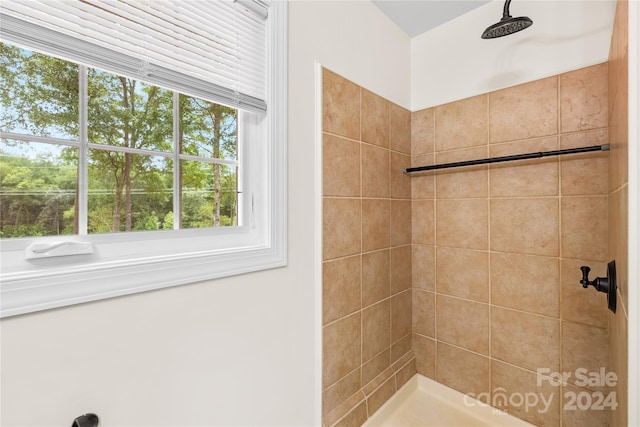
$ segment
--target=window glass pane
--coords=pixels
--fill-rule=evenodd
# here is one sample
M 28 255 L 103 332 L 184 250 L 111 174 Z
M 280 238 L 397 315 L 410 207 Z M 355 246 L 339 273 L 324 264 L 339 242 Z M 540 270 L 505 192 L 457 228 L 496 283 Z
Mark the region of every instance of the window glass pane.
M 237 160 L 237 110 L 235 109 L 184 95 L 180 95 L 180 153 L 209 158 L 232 160 Z
M 137 231 L 167 229 L 173 229 L 173 160 L 160 156 L 147 156 L 90 149 L 88 170 L 89 178 L 88 213 L 88 233 L 101 233 L 125 231 Z
M 78 98 L 79 88 L 78 65 L 0 42 L 0 98 L 1 103 L 0 114 L 0 127 L 1 131 L 76 140 L 78 137 Z
M 198 228 L 228 226 L 238 226 L 237 168 L 234 166 L 181 160 L 181 204 L 182 208 L 181 223 L 181 228 Z
M 89 142 L 130 148 L 172 152 L 173 130 L 173 92 L 141 82 L 94 69 L 88 69 L 88 138 Z
M 76 148 L 55 145 L 8 140 L 0 140 L 0 237 L 4 238 L 72 234 L 77 227 L 74 220 L 75 212 L 78 153 Z

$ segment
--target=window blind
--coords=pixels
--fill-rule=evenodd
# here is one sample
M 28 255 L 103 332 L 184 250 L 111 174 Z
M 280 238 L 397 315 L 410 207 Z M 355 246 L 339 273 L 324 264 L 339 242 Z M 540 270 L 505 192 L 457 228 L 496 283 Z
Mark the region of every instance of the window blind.
M 53 0 L 2 0 L 0 8 L 0 37 L 9 43 L 117 74 L 218 103 L 250 111 L 264 113 L 266 109 L 266 40 L 268 5 L 258 0 Z

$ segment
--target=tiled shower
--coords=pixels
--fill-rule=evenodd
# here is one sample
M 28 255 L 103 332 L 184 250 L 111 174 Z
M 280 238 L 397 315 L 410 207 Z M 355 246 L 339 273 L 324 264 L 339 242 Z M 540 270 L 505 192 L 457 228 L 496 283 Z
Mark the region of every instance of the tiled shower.
M 612 61 L 411 113 L 329 70 L 323 70 L 323 417 L 324 425 L 361 425 L 416 372 L 464 393 L 473 393 L 516 416 L 540 426 L 600 426 L 608 422 L 610 411 L 567 410 L 565 392 L 608 393 L 617 389 L 577 385 L 575 376 L 565 386 L 555 387 L 536 374 L 539 367 L 551 372 L 573 372 L 580 367 L 592 371 L 620 369 L 625 344 L 609 335 L 627 325 L 624 308 L 615 316 L 607 310 L 606 296 L 580 286 L 580 265 L 590 265 L 593 276 L 605 276 L 607 262 L 617 253 L 610 249 L 610 228 L 625 236 L 625 226 L 610 216 L 619 216 L 624 204 L 624 173 L 620 174 L 620 141 L 610 141 L 612 113 L 612 70 Z M 612 143 L 611 151 L 403 175 L 405 167 Z M 496 389 L 515 393 L 540 392 L 553 397 L 549 408 L 505 405 L 494 399 Z M 618 250 L 619 268 L 626 268 L 626 260 Z
M 538 388 L 537 368 L 546 368 L 553 372 L 572 372 L 583 366 L 592 371 L 608 366 L 607 299 L 579 285 L 581 265 L 590 265 L 595 274 L 603 275 L 608 255 L 607 210 L 608 154 L 598 153 L 480 166 L 412 178 L 414 203 L 413 209 L 414 267 L 423 263 L 420 274 L 432 279 L 414 282 L 413 317 L 413 344 L 419 372 L 464 393 L 490 396 L 493 404 L 537 425 L 559 426 L 563 416 L 567 425 L 600 425 L 607 422 L 607 412 L 562 411 L 564 390 L 556 389 L 546 381 Z M 607 64 L 602 64 L 417 112 L 412 117 L 414 165 L 435 163 L 607 144 Z M 553 399 L 549 409 L 506 405 L 493 397 L 500 388 L 512 393 L 541 392 Z
M 332 424 L 346 414 L 343 425 L 359 425 L 380 406 L 416 372 L 415 359 L 411 351 L 412 303 L 411 178 L 398 171 L 411 165 L 411 112 L 325 69 L 323 75 L 323 345 L 323 416 L 325 424 Z

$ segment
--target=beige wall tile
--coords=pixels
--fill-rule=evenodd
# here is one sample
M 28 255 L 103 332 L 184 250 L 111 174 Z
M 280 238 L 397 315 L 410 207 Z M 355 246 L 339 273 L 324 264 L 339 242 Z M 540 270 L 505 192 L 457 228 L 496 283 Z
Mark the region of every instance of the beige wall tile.
M 390 293 L 390 254 L 388 249 L 366 253 L 362 255 L 362 307 L 366 307 L 389 297 Z
M 553 196 L 558 195 L 558 183 L 559 177 L 558 158 L 552 157 L 548 157 L 540 159 L 491 164 L 490 169 L 490 193 L 492 197 L 522 197 Z M 558 149 L 558 141 L 557 136 L 521 141 L 512 143 L 498 144 L 490 146 L 490 157 L 497 157 L 556 150 Z
M 376 147 L 365 144 L 362 144 L 361 152 L 362 156 L 362 197 L 381 197 L 388 198 L 390 194 L 390 180 L 389 176 L 390 170 L 390 161 L 389 150 Z
M 628 407 L 628 367 L 629 363 L 628 356 L 628 319 L 624 311 L 620 309 L 616 314 L 609 313 L 610 319 L 610 370 L 616 374 L 618 378 L 616 390 L 616 398 L 619 405 L 617 409 L 611 413 L 612 417 L 611 420 L 613 426 L 623 427 L 627 425 Z
M 370 396 L 371 394 L 388 380 L 394 376 L 394 371 L 392 367 L 389 367 L 379 375 L 369 382 L 370 383 L 365 384 L 362 390 L 366 396 Z
M 365 385 L 367 384 L 387 369 L 390 365 L 390 351 L 386 349 L 366 362 L 362 366 L 362 384 Z
M 491 253 L 491 302 L 496 305 L 559 318 L 560 296 L 560 270 L 558 258 L 532 256 L 519 254 Z
M 555 427 L 560 426 L 560 418 L 561 404 L 564 404 L 561 387 L 552 386 L 548 379 L 544 379 L 535 373 L 494 360 L 492 359 L 491 372 L 492 406 L 505 410 L 510 414 L 525 420 L 538 426 Z M 526 398 L 530 393 L 534 393 L 538 397 L 537 401 L 530 397 L 528 406 Z M 524 403 L 519 399 L 520 395 L 525 399 Z
M 608 324 L 609 312 L 607 306 L 606 294 L 598 292 L 591 287 L 585 290 L 579 282 L 582 277 L 580 266 L 589 266 L 591 269 L 589 276 L 589 280 L 594 280 L 595 277 L 602 277 L 606 276 L 606 263 L 601 263 L 590 261 L 567 259 L 562 259 L 562 319 L 598 327 L 602 328 L 606 328 Z
M 438 340 L 482 354 L 489 355 L 489 305 L 461 299 L 453 298 L 438 294 L 436 297 L 436 336 Z
M 463 249 L 444 247 L 437 247 L 436 270 L 436 286 L 437 292 L 462 298 L 469 299 L 480 302 L 489 302 L 489 257 L 488 252 L 482 251 Z
M 390 154 L 390 197 L 397 199 L 411 199 L 411 179 L 411 175 L 403 173 L 403 170 L 411 166 L 411 156 L 392 152 Z
M 411 243 L 411 228 L 412 224 L 411 217 L 412 204 L 411 200 L 390 200 L 390 213 L 391 217 L 390 226 L 390 245 L 393 246 L 407 245 Z
M 411 113 L 411 137 L 412 147 L 411 154 L 416 155 L 430 153 L 434 153 L 435 137 L 435 108 L 428 108 Z
M 576 195 L 603 195 L 608 193 L 608 183 L 609 151 L 601 151 L 561 157 L 561 167 L 562 179 L 561 188 L 563 196 Z M 561 149 L 608 144 L 608 133 L 605 128 L 592 131 L 570 134 L 561 136 Z
M 435 293 L 421 290 L 413 289 L 412 306 L 412 332 L 435 338 L 435 302 L 436 300 Z
M 359 391 L 361 387 L 360 376 L 360 370 L 358 368 L 327 389 L 323 391 L 323 406 L 322 411 L 324 416 L 335 409 L 353 395 Z
M 491 250 L 507 252 L 549 256 L 559 256 L 558 198 L 532 198 L 528 199 L 491 199 Z
M 323 69 L 323 131 L 359 140 L 360 138 L 360 87 L 354 83 L 326 69 Z
M 458 199 L 454 200 L 438 200 L 436 203 L 436 239 L 438 245 L 472 249 L 477 249 L 484 250 L 488 249 L 488 208 L 486 200 L 478 199 Z
M 611 107 L 612 111 L 612 117 L 609 126 L 610 159 L 609 176 L 609 188 L 611 192 L 628 181 L 628 128 L 627 124 L 628 110 L 627 101 L 626 97 L 617 95 L 615 104 Z M 626 93 L 626 91 L 618 93 Z
M 410 288 L 408 290 L 391 297 L 391 341 L 392 343 L 411 333 L 412 319 L 412 292 Z
M 607 89 L 608 81 L 607 71 L 609 67 L 604 63 L 562 74 L 559 78 L 560 90 L 560 99 L 561 131 L 567 132 L 607 127 L 608 109 L 607 103 L 608 99 Z
M 559 371 L 560 365 L 560 320 L 492 306 L 491 311 L 491 354 L 493 358 L 513 364 L 534 371 L 539 368 L 548 368 L 555 372 Z
M 397 373 L 400 369 L 400 368 L 411 360 L 414 356 L 412 352 L 409 352 L 402 357 L 398 360 L 395 361 L 391 366 L 394 372 Z
M 387 199 L 362 199 L 362 250 L 366 252 L 385 248 L 389 247 L 390 239 L 390 201 Z
M 584 375 L 594 372 L 600 373 L 601 368 L 605 368 L 605 372 L 609 370 L 609 337 L 606 329 L 598 328 L 566 321 L 562 321 L 562 368 L 563 372 L 569 372 L 572 374 L 567 381 L 572 384 L 582 386 L 591 390 L 596 391 L 608 392 L 613 391 L 608 387 L 597 387 L 590 384 L 582 384 L 585 382 Z M 578 369 L 586 369 L 586 372 L 577 372 Z
M 412 200 L 421 199 L 433 199 L 435 196 L 435 174 L 431 170 L 426 172 L 417 172 L 411 173 L 412 195 Z M 429 166 L 435 164 L 434 157 L 436 156 L 433 154 L 412 156 L 411 166 L 414 167 Z
M 393 375 L 377 389 L 367 397 L 367 401 L 368 413 L 369 417 L 375 413 L 396 391 L 395 381 L 395 377 Z
M 328 196 L 343 196 L 360 197 L 360 143 L 341 138 L 327 134 L 323 134 L 323 195 Z
M 588 395 L 591 399 L 591 403 L 600 406 L 597 403 L 599 399 L 597 395 L 594 398 L 593 392 L 585 389 L 569 385 L 563 388 L 563 392 L 565 399 L 562 414 L 562 425 L 566 427 L 596 427 L 609 426 L 609 420 L 610 412 L 609 407 L 602 405 L 603 409 L 591 409 L 581 410 L 577 402 L 572 402 L 572 396 L 577 396 L 580 400 L 581 405 L 588 399 L 581 396 Z
M 360 365 L 361 345 L 361 320 L 360 311 L 323 327 L 323 387 L 325 389 L 355 369 Z
M 534 138 L 556 134 L 558 130 L 558 97 L 557 76 L 547 78 L 497 91 L 489 94 L 489 104 L 490 142 L 494 143 Z
M 323 198 L 323 259 L 327 260 L 339 257 L 357 254 L 361 251 L 361 220 L 362 216 L 360 199 L 351 199 Z
M 409 363 L 407 363 L 396 372 L 396 386 L 398 390 L 410 380 L 416 373 L 416 360 L 414 356 Z
M 586 196 L 582 197 L 571 197 L 563 198 L 561 203 L 562 215 L 562 243 L 562 256 L 568 258 L 585 259 L 597 261 L 606 261 L 608 257 L 608 203 L 607 196 Z
M 436 122 L 436 151 L 449 150 L 484 145 L 488 144 L 488 125 L 487 94 L 482 94 L 474 97 L 461 100 L 438 106 L 435 108 Z
M 489 378 L 490 364 L 489 358 L 458 348 L 443 343 L 439 343 L 437 349 L 438 358 L 437 367 L 437 381 L 463 393 L 474 393 L 475 396 L 489 392 L 490 376 Z
M 362 362 L 367 361 L 377 354 L 386 349 L 390 346 L 390 304 L 389 299 L 362 310 Z
M 435 242 L 435 205 L 433 200 L 414 200 L 412 203 L 412 238 L 414 244 L 420 244 L 433 245 Z
M 360 256 L 353 256 L 323 263 L 323 325 L 346 315 L 355 312 L 361 308 L 361 261 Z
M 406 154 L 411 154 L 411 112 L 408 110 L 396 104 L 391 103 L 390 108 L 390 142 L 389 146 L 391 150 Z
M 343 417 L 348 419 L 352 414 L 351 410 L 352 411 L 357 408 L 362 404 L 365 404 L 365 420 L 366 418 L 366 396 L 361 392 L 363 391 L 359 391 L 351 396 L 344 402 L 335 409 L 325 416 L 323 418 L 323 426 L 333 426 L 343 418 Z
M 361 122 L 362 141 L 383 147 L 389 148 L 389 109 L 390 102 L 378 95 L 364 88 L 361 91 L 361 114 L 362 124 Z
M 366 402 L 362 402 L 356 406 L 341 419 L 339 421 L 332 425 L 332 427 L 360 427 L 367 419 L 367 407 Z
M 416 245 L 412 245 L 412 284 L 413 288 L 434 291 L 435 289 L 435 246 Z
M 435 370 L 436 362 L 436 340 L 414 333 L 412 334 L 412 347 L 413 351 L 416 356 L 416 365 L 418 373 L 432 379 L 436 380 Z
M 411 349 L 412 344 L 411 340 L 412 336 L 410 334 L 393 343 L 392 342 L 391 351 L 391 361 L 392 363 L 396 361 L 400 358 L 408 353 Z
M 459 198 L 484 197 L 488 197 L 488 166 L 483 165 L 460 168 L 444 169 L 436 172 L 436 194 L 439 199 Z M 462 161 L 481 159 L 486 158 L 488 154 L 486 146 L 460 150 L 436 153 L 436 164 L 444 164 Z
M 410 244 L 405 246 L 397 247 L 391 249 L 391 294 L 393 295 L 399 292 L 407 290 L 411 288 L 412 272 L 411 264 L 412 260 L 412 248 Z

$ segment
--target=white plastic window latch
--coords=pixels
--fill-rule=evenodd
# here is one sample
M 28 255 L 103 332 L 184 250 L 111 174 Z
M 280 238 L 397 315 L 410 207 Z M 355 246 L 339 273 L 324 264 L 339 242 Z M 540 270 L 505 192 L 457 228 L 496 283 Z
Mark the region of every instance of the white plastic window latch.
M 25 260 L 33 259 L 54 257 L 87 254 L 93 254 L 93 246 L 91 242 L 64 241 L 62 242 L 38 243 L 34 243 L 28 246 L 25 250 Z

